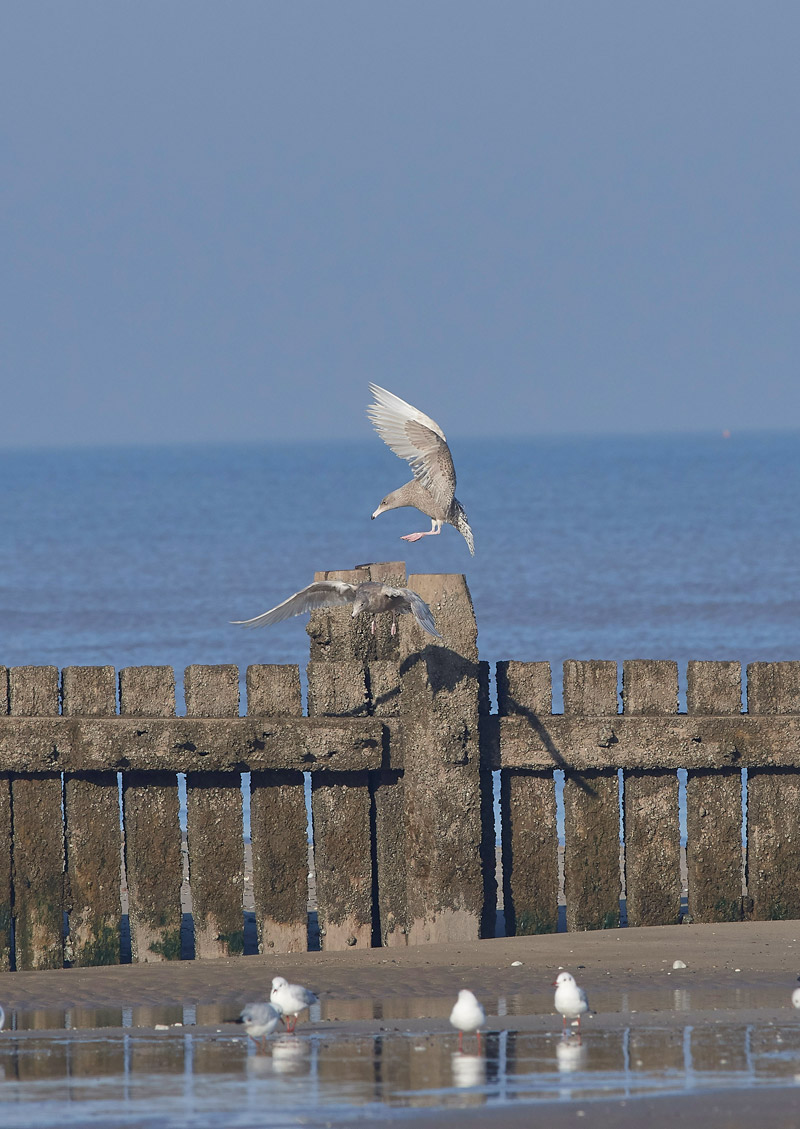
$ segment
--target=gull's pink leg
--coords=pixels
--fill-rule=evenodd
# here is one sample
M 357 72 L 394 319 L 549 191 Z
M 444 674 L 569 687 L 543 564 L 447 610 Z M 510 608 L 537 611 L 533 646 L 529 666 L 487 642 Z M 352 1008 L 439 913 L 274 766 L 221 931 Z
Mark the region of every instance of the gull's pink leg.
M 479 1030 L 477 1032 L 477 1044 L 478 1054 L 480 1054 L 481 1048 L 481 1034 Z
M 402 536 L 401 539 L 410 542 L 415 542 L 425 536 L 433 535 L 437 535 L 442 531 L 438 530 L 429 530 L 431 531 L 413 533 L 411 534 Z
M 459 1030 L 459 1053 L 463 1053 L 463 1032 Z

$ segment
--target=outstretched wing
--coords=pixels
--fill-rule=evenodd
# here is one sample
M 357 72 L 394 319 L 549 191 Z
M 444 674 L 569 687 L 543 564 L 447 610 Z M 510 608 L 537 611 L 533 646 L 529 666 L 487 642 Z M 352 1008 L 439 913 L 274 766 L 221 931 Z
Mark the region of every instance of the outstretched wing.
M 243 621 L 231 621 L 232 623 L 252 628 L 274 624 L 295 616 L 321 608 L 339 606 L 353 602 L 357 591 L 357 586 L 342 581 L 328 580 L 313 583 L 290 597 L 279 605 L 256 617 Z
M 417 593 L 410 589 L 406 589 L 405 594 L 408 600 L 411 611 L 419 625 L 428 633 L 437 638 L 442 638 L 436 628 L 434 618 L 429 606 Z
M 367 414 L 379 435 L 395 454 L 409 462 L 415 478 L 430 491 L 439 504 L 448 510 L 452 502 L 456 485 L 456 476 L 450 451 L 444 434 L 434 420 L 403 400 L 371 382 L 369 386 L 375 402 L 367 408 Z

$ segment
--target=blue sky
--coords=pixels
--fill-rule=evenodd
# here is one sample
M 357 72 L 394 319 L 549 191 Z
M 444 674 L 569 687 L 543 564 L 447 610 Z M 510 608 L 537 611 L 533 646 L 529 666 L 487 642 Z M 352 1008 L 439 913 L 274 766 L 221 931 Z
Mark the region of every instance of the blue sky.
M 274 439 L 370 434 L 363 412 L 369 379 L 385 385 L 437 418 L 450 436 L 800 427 L 800 129 L 799 6 L 793 2 L 480 2 L 452 0 L 258 2 L 15 0 L 4 8 L 0 69 L 3 242 L 0 446 Z

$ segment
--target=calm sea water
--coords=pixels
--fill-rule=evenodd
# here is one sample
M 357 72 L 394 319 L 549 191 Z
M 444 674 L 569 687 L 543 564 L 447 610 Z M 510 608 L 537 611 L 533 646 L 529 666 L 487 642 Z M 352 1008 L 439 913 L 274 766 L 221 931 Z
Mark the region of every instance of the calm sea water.
M 406 467 L 377 442 L 194 446 L 0 453 L 0 664 L 168 664 L 180 671 L 190 663 L 306 662 L 308 646 L 302 618 L 259 632 L 244 632 L 227 621 L 260 613 L 312 580 L 315 569 L 351 567 L 364 561 L 404 559 L 415 572 L 466 572 L 475 605 L 483 659 L 550 660 L 556 673 L 565 658 L 639 658 L 772 660 L 800 658 L 799 534 L 800 433 L 732 437 L 563 438 L 520 441 L 464 441 L 454 444 L 460 494 L 476 536 L 474 559 L 455 530 L 406 546 L 400 535 L 429 525 L 411 509 L 369 519 L 381 496 L 407 479 Z
M 190 663 L 307 663 L 308 641 L 301 618 L 255 633 L 229 626 L 229 621 L 260 613 L 312 580 L 315 569 L 352 567 L 365 560 L 406 560 L 411 572 L 465 572 L 473 594 L 482 658 L 548 659 L 559 672 L 564 658 L 702 658 L 773 659 L 800 658 L 799 550 L 800 434 L 732 437 L 568 438 L 515 441 L 463 441 L 454 445 L 459 475 L 458 492 L 475 530 L 475 559 L 454 529 L 408 546 L 398 535 L 429 526 L 413 509 L 369 519 L 383 494 L 406 480 L 405 466 L 372 438 L 358 443 L 159 447 L 0 453 L 0 664 L 167 664 L 181 670 Z

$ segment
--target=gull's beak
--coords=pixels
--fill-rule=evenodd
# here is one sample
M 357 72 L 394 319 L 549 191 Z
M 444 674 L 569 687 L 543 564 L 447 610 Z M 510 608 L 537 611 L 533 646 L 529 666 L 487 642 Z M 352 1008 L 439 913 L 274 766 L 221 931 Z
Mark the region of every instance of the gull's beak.
M 244 1019 L 240 1016 L 238 1018 L 231 1020 L 226 1021 L 238 1024 L 242 1024 L 244 1023 Z
M 371 518 L 373 520 L 383 512 L 384 512 L 382 506 L 380 506 L 372 513 Z

